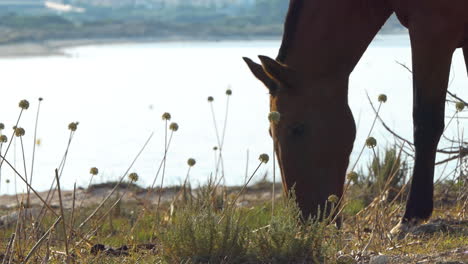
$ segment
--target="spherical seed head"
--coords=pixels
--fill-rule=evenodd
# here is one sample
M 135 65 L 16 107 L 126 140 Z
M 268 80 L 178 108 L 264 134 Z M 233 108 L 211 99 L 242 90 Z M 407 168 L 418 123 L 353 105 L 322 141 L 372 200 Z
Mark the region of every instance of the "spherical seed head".
M 6 126 L 2 123 L 0 123 L 0 130 L 3 130 L 5 127 Z
M 97 175 L 99 172 L 98 168 L 94 167 L 93 166 L 90 170 L 90 174 L 93 175 Z
M 372 148 L 376 147 L 377 143 L 377 141 L 374 137 L 370 137 L 366 139 L 365 145 L 370 148 Z
M 231 89 L 227 89 L 226 91 L 226 95 L 231 96 L 232 94 L 232 90 Z
M 77 127 L 79 123 L 77 122 L 73 122 L 68 125 L 68 129 L 74 132 L 75 131 L 77 130 Z
M 8 139 L 6 135 L 0 135 L 0 143 L 5 143 L 9 140 Z
M 281 120 L 280 119 L 281 116 L 279 112 L 273 111 L 274 112 L 270 112 L 268 116 L 268 120 L 273 123 L 277 123 Z
M 128 177 L 129 177 L 129 179 L 133 182 L 137 182 L 139 177 L 137 173 L 133 172 L 134 173 L 130 173 Z
M 10 180 L 8 179 L 6 179 L 6 183 L 9 184 L 10 182 Z
M 179 127 L 177 123 L 174 122 L 170 124 L 169 129 L 175 132 L 176 131 L 180 128 Z
M 387 96 L 384 94 L 380 94 L 378 97 L 378 101 L 382 103 L 386 103 L 387 99 Z
M 209 96 L 207 100 L 209 101 L 207 102 L 213 102 L 214 100 L 215 99 L 211 96 Z
M 189 158 L 187 162 L 187 164 L 191 167 L 192 167 L 196 164 L 196 160 L 192 158 Z
M 269 155 L 264 153 L 263 155 L 262 153 L 259 157 L 259 160 L 264 163 L 266 163 L 264 164 L 268 163 L 269 159 Z
M 19 127 L 18 126 L 15 130 L 15 136 L 20 137 L 25 135 L 25 130 L 23 128 Z
M 41 97 L 38 98 L 39 101 L 43 101 L 43 98 Z
M 169 121 L 171 118 L 171 114 L 167 112 L 166 112 L 162 115 L 162 119 L 165 120 Z
M 465 103 L 463 102 L 457 102 L 456 105 L 456 110 L 459 112 L 463 111 L 465 107 Z
M 334 195 L 330 195 L 328 198 L 328 202 L 331 203 L 335 204 L 338 203 L 339 199 L 338 196 L 333 194 Z
M 23 110 L 27 110 L 29 107 L 29 102 L 26 100 L 21 100 L 19 103 L 19 107 L 23 109 Z
M 358 174 L 356 172 L 352 171 L 347 174 L 347 178 L 348 180 L 353 182 L 356 183 L 358 179 Z
M 218 149 L 217 145 L 216 147 L 215 145 L 213 148 L 214 151 L 217 151 Z

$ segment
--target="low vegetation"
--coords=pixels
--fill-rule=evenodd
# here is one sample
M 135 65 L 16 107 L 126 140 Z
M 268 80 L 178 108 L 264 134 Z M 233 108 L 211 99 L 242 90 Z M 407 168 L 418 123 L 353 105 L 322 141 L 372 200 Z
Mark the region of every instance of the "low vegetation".
M 376 139 L 368 140 L 367 146 L 374 156 L 366 168 L 348 174 L 344 198 L 330 196 L 327 204 L 333 214 L 318 217 L 323 221 L 302 218 L 296 205 L 293 192 L 288 196 L 280 194 L 272 195 L 273 185 L 277 190 L 281 187 L 264 179 L 254 184 L 250 184 L 260 167 L 270 161 L 267 154 L 260 155 L 257 169 L 246 180 L 244 185 L 236 187 L 223 186 L 222 137 L 217 138 L 217 163 L 212 177 L 205 185 L 193 188 L 187 180 L 179 186 L 171 187 L 164 186 L 166 153 L 170 146 L 171 136 L 180 127 L 171 121 L 171 114 L 163 113 L 163 120 L 168 135 L 159 169 L 151 186 L 144 188 L 138 186 L 138 173 L 131 172 L 131 166 L 117 182 L 93 184 L 92 178 L 100 172 L 98 168 L 90 168 L 91 180 L 88 186 L 66 192 L 60 189 L 61 172 L 67 158 L 65 154 L 49 192 L 38 193 L 6 158 L 10 140 L 3 135 L 0 141 L 0 165 L 16 172 L 17 179 L 29 185 L 26 194 L 17 194 L 18 202 L 14 208 L 0 208 L 0 263 L 267 263 L 366 263 L 375 256 L 384 255 L 393 263 L 411 263 L 419 261 L 426 263 L 464 263 L 468 256 L 468 188 L 464 166 L 457 167 L 456 177 L 441 180 L 436 186 L 436 207 L 433 220 L 400 237 L 392 237 L 389 232 L 401 216 L 407 189 L 410 159 L 402 143 L 378 152 Z M 21 115 L 29 108 L 29 102 L 24 100 L 19 103 L 20 111 L 13 135 L 18 138 L 21 146 L 24 132 L 20 126 Z M 70 123 L 70 143 L 79 126 L 79 123 Z M 187 178 L 196 161 L 189 158 Z M 233 91 L 227 90 L 228 101 Z M 463 165 L 466 157 L 459 156 Z M 216 135 L 223 135 L 224 131 L 217 131 Z M 216 125 L 215 111 L 212 118 Z M 213 98 L 207 99 L 211 105 Z

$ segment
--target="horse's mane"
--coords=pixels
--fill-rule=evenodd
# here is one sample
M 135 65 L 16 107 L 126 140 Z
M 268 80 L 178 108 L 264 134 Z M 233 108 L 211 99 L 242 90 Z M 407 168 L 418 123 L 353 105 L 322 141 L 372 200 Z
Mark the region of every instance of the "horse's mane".
M 299 20 L 299 14 L 302 8 L 304 1 L 310 1 L 308 0 L 290 0 L 289 8 L 284 27 L 284 31 L 282 43 L 276 60 L 283 63 L 287 55 L 288 50 L 294 37 L 296 30 L 296 25 Z

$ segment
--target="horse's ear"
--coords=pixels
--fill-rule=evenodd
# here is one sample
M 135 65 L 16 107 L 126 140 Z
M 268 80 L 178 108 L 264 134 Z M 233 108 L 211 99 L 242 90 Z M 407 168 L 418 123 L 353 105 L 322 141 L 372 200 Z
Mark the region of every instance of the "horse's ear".
M 274 81 L 268 76 L 261 65 L 254 62 L 249 58 L 245 57 L 243 57 L 243 59 L 246 63 L 251 71 L 255 77 L 261 81 L 267 88 L 271 90 L 275 85 Z
M 260 61 L 261 59 L 262 66 L 264 70 L 269 77 L 273 79 L 277 82 L 287 87 L 292 85 L 293 77 L 294 77 L 290 68 L 278 62 L 277 61 L 266 56 L 259 56 Z

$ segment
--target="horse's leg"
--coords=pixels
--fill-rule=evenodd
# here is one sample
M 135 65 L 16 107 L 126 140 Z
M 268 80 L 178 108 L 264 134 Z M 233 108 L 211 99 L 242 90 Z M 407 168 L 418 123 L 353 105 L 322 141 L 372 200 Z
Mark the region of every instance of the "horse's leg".
M 433 184 L 436 150 L 439 140 L 444 128 L 444 120 L 445 102 L 452 56 L 456 46 L 456 38 L 451 31 L 441 27 L 445 23 L 436 23 L 429 25 L 425 22 L 421 23 L 411 21 L 409 26 L 412 50 L 413 70 L 413 116 L 414 128 L 415 162 L 410 191 L 404 215 L 400 225 L 395 231 L 402 231 L 412 225 L 417 224 L 431 216 L 433 209 Z

